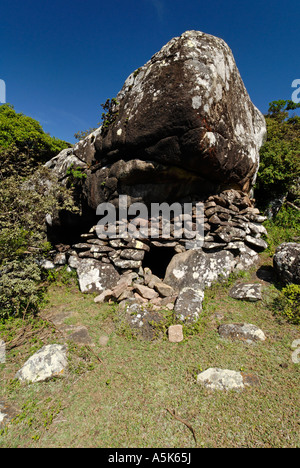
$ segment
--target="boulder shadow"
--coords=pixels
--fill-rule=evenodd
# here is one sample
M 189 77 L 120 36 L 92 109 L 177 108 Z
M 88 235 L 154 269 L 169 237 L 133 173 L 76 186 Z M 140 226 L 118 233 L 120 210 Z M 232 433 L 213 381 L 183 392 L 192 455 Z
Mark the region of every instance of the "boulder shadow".
M 277 274 L 276 273 L 272 265 L 262 265 L 256 272 L 256 274 L 257 278 L 265 282 L 274 284 L 278 282 Z

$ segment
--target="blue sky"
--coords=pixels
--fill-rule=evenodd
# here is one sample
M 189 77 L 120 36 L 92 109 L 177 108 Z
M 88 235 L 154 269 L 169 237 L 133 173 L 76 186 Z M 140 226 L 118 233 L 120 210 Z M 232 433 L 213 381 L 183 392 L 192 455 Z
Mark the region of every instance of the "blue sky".
M 38 120 L 47 133 L 73 143 L 75 132 L 97 126 L 101 119 L 101 104 L 118 93 L 128 75 L 149 60 L 166 42 L 188 30 L 194 29 L 223 38 L 231 48 L 243 80 L 253 102 L 263 113 L 267 112 L 269 102 L 279 99 L 291 99 L 293 80 L 300 79 L 300 27 L 300 0 L 250 0 L 111 0 L 107 1 L 97 0 L 0 0 L 0 78 L 6 82 L 6 100 L 14 105 L 15 109 Z

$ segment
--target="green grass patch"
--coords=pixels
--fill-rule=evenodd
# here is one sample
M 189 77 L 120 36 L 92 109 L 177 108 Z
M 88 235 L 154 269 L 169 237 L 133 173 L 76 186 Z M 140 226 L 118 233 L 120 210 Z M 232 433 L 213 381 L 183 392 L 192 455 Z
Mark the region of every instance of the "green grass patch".
M 299 448 L 299 366 L 291 362 L 291 344 L 299 335 L 299 327 L 284 320 L 278 321 L 270 306 L 278 291 L 275 284 L 263 283 L 263 300 L 256 303 L 238 301 L 228 296 L 228 292 L 235 280 L 248 282 L 251 272 L 207 289 L 203 318 L 192 332 L 187 330 L 182 343 L 170 343 L 166 338 L 167 324 L 173 323 L 172 314 L 167 315 L 161 337 L 150 341 L 135 339 L 123 332 L 119 325 L 116 306 L 94 304 L 93 295 L 84 295 L 79 292 L 75 281 L 68 285 L 53 283 L 48 292 L 48 302 L 42 313 L 43 319 L 66 313 L 64 324 L 83 325 L 87 327 L 94 343 L 91 350 L 69 343 L 69 370 L 64 377 L 47 382 L 28 385 L 20 384 L 13 379 L 15 373 L 32 353 L 32 345 L 26 344 L 8 352 L 7 361 L 0 371 L 2 383 L 0 394 L 19 410 L 19 416 L 1 433 L 0 447 L 105 447 L 109 448 L 128 447 L 183 448 L 196 447 L 245 447 L 256 448 L 279 447 Z M 196 384 L 197 373 L 210 367 L 219 367 L 255 374 L 261 384 L 241 392 L 211 392 Z M 266 341 L 253 344 L 223 340 L 218 333 L 218 324 L 231 322 L 243 322 L 254 323 L 266 333 Z M 189 422 L 196 434 L 197 445 L 189 428 L 170 415 L 167 408 Z M 103 334 L 110 338 L 105 348 L 99 344 L 99 339 Z M 52 334 L 44 339 L 44 343 L 54 340 Z M 11 327 L 8 334 L 14 335 Z M 60 335 L 53 336 L 57 341 Z

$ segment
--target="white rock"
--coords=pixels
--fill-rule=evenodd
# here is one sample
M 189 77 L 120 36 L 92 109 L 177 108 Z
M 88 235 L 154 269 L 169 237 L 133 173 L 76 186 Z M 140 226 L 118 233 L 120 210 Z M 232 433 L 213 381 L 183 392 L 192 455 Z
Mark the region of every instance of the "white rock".
M 198 287 L 198 289 L 189 287 L 184 287 L 179 293 L 174 307 L 175 315 L 179 320 L 191 322 L 197 321 L 200 316 L 202 309 L 202 304 L 204 297 L 204 291 Z
M 242 374 L 239 372 L 231 370 L 216 368 L 210 368 L 205 371 L 201 373 L 197 376 L 197 383 L 201 384 L 210 389 L 215 390 L 242 390 L 245 386 L 243 380 Z
M 292 354 L 291 358 L 293 363 L 295 364 L 299 364 L 300 362 L 300 339 L 297 339 L 293 341 L 292 346 L 291 344 L 292 349 L 295 349 Z
M 57 265 L 65 265 L 67 260 L 66 259 L 66 254 L 64 253 L 59 253 L 55 256 L 54 260 L 54 264 Z
M 71 255 L 68 260 L 68 263 L 71 268 L 77 269 L 79 266 L 81 262 L 81 258 L 80 260 L 77 255 Z
M 80 263 L 77 269 L 78 280 L 81 292 L 86 293 L 98 292 L 100 293 L 107 289 L 112 289 L 117 283 L 120 277 L 118 273 L 114 267 L 110 264 L 104 264 L 98 261 L 91 259 L 83 259 Z
M 43 260 L 41 263 L 41 267 L 47 270 L 54 269 L 55 267 L 54 263 L 48 260 Z
M 238 283 L 233 286 L 229 292 L 229 294 L 232 298 L 240 300 L 244 300 L 252 302 L 255 302 L 262 299 L 261 292 L 261 284 L 257 283 Z
M 15 378 L 21 381 L 34 382 L 44 381 L 56 376 L 62 376 L 68 364 L 66 352 L 68 348 L 64 345 L 53 344 L 51 345 L 47 345 L 43 347 L 26 361 L 23 367 L 16 373 Z
M 255 325 L 247 323 L 229 323 L 220 325 L 218 330 L 220 335 L 225 338 L 237 339 L 247 341 L 247 342 L 251 341 L 265 341 L 266 337 L 264 333 L 260 328 Z

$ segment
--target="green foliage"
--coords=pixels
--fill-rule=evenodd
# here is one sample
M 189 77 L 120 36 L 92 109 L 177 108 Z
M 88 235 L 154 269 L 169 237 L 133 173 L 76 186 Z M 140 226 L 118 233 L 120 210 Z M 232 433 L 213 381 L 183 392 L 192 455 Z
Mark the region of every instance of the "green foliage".
M 155 331 L 155 335 L 164 339 L 168 339 L 168 330 L 170 326 L 175 325 L 182 325 L 183 333 L 184 340 L 191 336 L 198 335 L 204 332 L 206 323 L 207 317 L 204 311 L 201 314 L 199 318 L 195 321 L 187 322 L 189 321 L 180 320 L 177 318 L 173 310 L 160 310 L 161 318 L 158 322 L 153 321 L 149 322 Z
M 41 271 L 34 258 L 28 258 L 25 260 L 11 260 L 0 266 L 0 275 L 1 279 L 0 292 L 0 318 L 2 319 L 11 316 L 16 317 L 26 313 L 32 313 L 38 310 L 38 306 L 42 300 L 43 288 L 41 284 Z
M 46 214 L 54 215 L 58 210 L 65 209 L 74 210 L 73 204 L 72 191 L 61 187 L 47 168 L 41 167 L 29 178 L 24 180 L 21 176 L 15 176 L 7 178 L 3 181 L 0 187 L 0 264 L 6 260 L 19 257 L 29 253 L 42 253 L 49 248 L 49 244 L 47 244 L 45 218 Z
M 66 265 L 63 267 L 58 269 L 54 269 L 48 270 L 46 280 L 50 283 L 56 283 L 58 287 L 59 286 L 71 286 L 73 283 L 77 278 L 77 276 L 76 271 L 73 270 L 69 271 Z
M 82 167 L 74 167 L 74 164 L 71 164 L 66 173 L 67 177 L 68 175 L 68 180 L 71 186 L 77 185 L 76 184 L 77 182 L 86 179 L 87 175 Z
M 290 100 L 277 100 L 279 101 L 274 101 L 269 104 L 268 115 L 268 117 L 275 119 L 280 122 L 282 122 L 287 119 L 288 119 L 290 110 L 294 110 L 298 108 L 300 108 L 300 103 L 296 103 Z
M 287 321 L 296 325 L 300 325 L 300 285 L 290 284 L 283 288 L 278 296 L 273 303 L 273 309 L 276 315 L 278 315 L 286 319 Z
M 64 209 L 71 211 L 75 211 L 72 188 L 68 189 L 60 186 L 49 170 L 41 164 L 70 145 L 65 142 L 51 137 L 45 133 L 38 122 L 22 114 L 17 114 L 11 105 L 6 104 L 0 107 L 0 177 L 1 181 L 0 192 L 0 317 L 17 316 L 36 312 L 43 295 L 42 272 L 39 266 L 39 261 L 51 247 L 47 240 L 45 218 L 47 214 L 54 216 L 59 210 Z
M 140 73 L 141 69 L 141 67 L 139 67 L 139 68 L 135 70 L 133 74 L 134 78 L 136 78 L 136 76 Z
M 299 189 L 300 173 L 300 117 L 295 116 L 288 118 L 288 111 L 296 108 L 300 106 L 290 101 L 275 101 L 270 103 L 269 112 L 266 117 L 267 131 L 268 133 L 267 140 L 260 150 L 260 165 L 258 173 L 256 188 L 256 197 L 261 207 L 266 207 L 270 200 L 277 198 L 283 194 L 287 194 L 294 200 L 300 197 Z
M 106 129 L 115 121 L 117 116 L 118 116 L 118 112 L 116 109 L 119 104 L 115 97 L 111 99 L 107 99 L 105 103 L 100 106 L 107 112 L 103 112 L 101 117 L 102 119 L 102 129 Z
M 267 220 L 264 224 L 268 232 L 268 236 L 266 240 L 268 244 L 266 251 L 270 256 L 273 256 L 278 245 L 284 242 L 294 242 L 300 239 L 300 212 L 291 207 L 284 205 L 277 214 L 276 217 Z
M 6 167 L 9 160 L 11 164 L 18 164 L 18 155 L 22 162 L 25 160 L 27 164 L 35 162 L 45 162 L 60 152 L 61 150 L 70 146 L 68 143 L 51 136 L 44 132 L 39 122 L 21 113 L 16 113 L 12 105 L 8 104 L 0 105 L 0 146 L 1 150 L 0 155 L 6 162 Z M 8 152 L 4 150 L 9 150 Z
M 31 178 L 25 179 L 17 176 L 6 178 L 0 186 L 0 275 L 1 279 L 0 288 L 0 316 L 17 315 L 35 312 L 42 297 L 40 284 L 42 279 L 42 275 L 37 262 L 49 250 L 50 246 L 47 240 L 45 220 L 46 213 L 53 215 L 60 209 L 66 209 L 73 210 L 73 200 L 71 191 L 59 186 L 51 176 L 47 168 L 41 167 Z
M 98 127 L 96 127 L 90 128 L 84 131 L 79 131 L 74 134 L 74 137 L 79 141 L 84 139 L 97 129 L 101 124 L 99 122 Z

